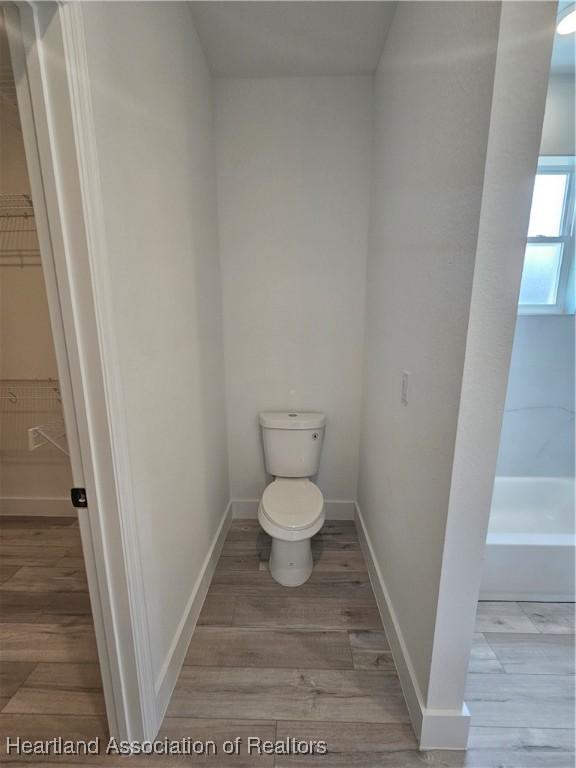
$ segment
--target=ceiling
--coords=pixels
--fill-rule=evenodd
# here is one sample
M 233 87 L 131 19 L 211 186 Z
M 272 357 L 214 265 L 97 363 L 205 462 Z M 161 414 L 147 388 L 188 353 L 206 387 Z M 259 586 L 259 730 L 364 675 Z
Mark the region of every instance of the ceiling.
M 189 2 L 201 43 L 213 75 L 232 77 L 262 77 L 285 76 L 365 74 L 375 72 L 395 7 L 395 2 L 331 1 L 309 2 L 245 2 L 234 0 L 230 2 Z
M 552 72 L 556 74 L 565 73 L 575 74 L 575 35 L 567 35 L 563 36 L 556 34 L 554 39 L 554 43 L 551 64 Z M 559 18 L 568 6 L 573 4 L 573 0 L 561 0 L 558 4 L 558 16 Z

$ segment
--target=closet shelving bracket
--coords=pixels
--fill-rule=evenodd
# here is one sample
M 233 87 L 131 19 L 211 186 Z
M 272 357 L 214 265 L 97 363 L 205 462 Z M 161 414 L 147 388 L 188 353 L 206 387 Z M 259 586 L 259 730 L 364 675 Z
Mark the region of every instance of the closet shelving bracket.
M 65 428 L 63 419 L 58 419 L 52 422 L 32 427 L 28 429 L 28 436 L 29 450 L 32 451 L 48 444 L 52 445 L 65 454 L 69 456 Z

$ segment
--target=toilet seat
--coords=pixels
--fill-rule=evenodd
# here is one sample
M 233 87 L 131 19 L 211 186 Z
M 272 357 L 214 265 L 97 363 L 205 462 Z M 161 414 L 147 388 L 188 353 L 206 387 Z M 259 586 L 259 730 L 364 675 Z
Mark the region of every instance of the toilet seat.
M 293 530 L 301 530 L 314 524 L 322 514 L 324 503 L 322 493 L 316 485 L 307 479 L 278 479 L 266 487 L 261 501 L 264 514 L 272 523 Z
M 324 500 L 320 489 L 313 483 L 307 479 L 298 478 L 294 479 L 279 478 L 268 485 L 263 494 L 259 507 L 259 519 L 262 526 L 271 536 L 286 540 L 293 541 L 311 537 L 321 528 L 324 522 Z

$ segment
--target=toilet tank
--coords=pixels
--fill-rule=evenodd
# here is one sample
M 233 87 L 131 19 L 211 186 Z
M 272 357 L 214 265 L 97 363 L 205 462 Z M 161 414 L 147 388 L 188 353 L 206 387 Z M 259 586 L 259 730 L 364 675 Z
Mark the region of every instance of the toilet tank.
M 262 412 L 260 416 L 260 425 L 262 429 L 265 463 L 268 473 L 276 477 L 296 478 L 301 477 L 310 477 L 316 474 L 318 470 L 326 419 L 325 414 L 316 412 Z

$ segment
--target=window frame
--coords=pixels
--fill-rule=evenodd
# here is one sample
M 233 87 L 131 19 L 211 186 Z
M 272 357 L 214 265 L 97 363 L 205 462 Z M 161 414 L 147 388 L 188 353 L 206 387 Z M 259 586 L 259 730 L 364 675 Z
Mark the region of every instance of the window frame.
M 518 315 L 548 315 L 568 314 L 574 312 L 573 302 L 570 301 L 569 288 L 574 280 L 574 234 L 576 194 L 576 158 L 572 156 L 561 157 L 547 156 L 540 156 L 536 175 L 568 175 L 564 198 L 562 216 L 560 224 L 560 233 L 557 237 L 542 236 L 526 238 L 526 247 L 530 244 L 561 244 L 561 262 L 555 304 L 518 304 Z

